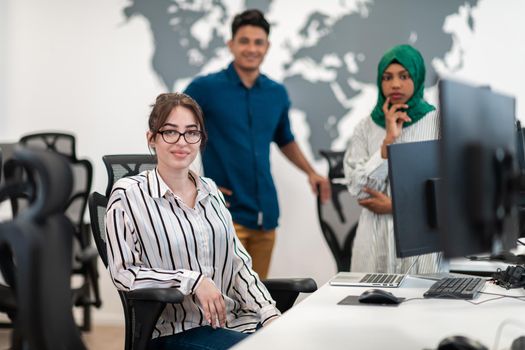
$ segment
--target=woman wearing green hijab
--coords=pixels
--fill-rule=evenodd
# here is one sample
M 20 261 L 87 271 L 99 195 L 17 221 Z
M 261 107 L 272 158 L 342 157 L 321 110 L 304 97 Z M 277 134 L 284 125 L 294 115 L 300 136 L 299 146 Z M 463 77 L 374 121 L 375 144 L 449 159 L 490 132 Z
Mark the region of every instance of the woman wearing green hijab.
M 359 272 L 405 273 L 414 258 L 400 259 L 396 258 L 390 190 L 388 182 L 387 146 L 394 143 L 412 142 L 437 139 L 439 127 L 439 116 L 435 107 L 424 100 L 425 65 L 422 55 L 410 45 L 398 45 L 386 52 L 379 62 L 377 79 L 378 93 L 377 103 L 369 117 L 363 119 L 356 127 L 345 156 L 344 165 L 349 191 L 358 198 L 358 202 L 363 208 L 353 246 L 351 271 Z M 411 272 L 416 273 L 434 272 L 442 270 L 441 255 L 435 253 L 421 256 Z

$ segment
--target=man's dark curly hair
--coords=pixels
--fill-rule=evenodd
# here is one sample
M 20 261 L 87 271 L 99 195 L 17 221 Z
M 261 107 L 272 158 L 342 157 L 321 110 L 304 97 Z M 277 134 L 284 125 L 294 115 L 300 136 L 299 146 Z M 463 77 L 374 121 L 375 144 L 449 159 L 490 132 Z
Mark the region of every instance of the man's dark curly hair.
M 259 27 L 265 31 L 268 36 L 270 32 L 270 25 L 265 18 L 263 14 L 260 10 L 254 9 L 248 9 L 241 13 L 236 15 L 233 19 L 231 27 L 232 33 L 232 39 L 235 35 L 240 27 L 248 25 Z

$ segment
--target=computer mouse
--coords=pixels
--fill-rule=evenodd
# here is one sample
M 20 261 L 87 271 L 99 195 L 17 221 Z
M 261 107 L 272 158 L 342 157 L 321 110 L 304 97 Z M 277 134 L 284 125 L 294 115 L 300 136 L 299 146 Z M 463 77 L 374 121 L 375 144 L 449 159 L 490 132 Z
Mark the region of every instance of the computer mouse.
M 370 289 L 365 291 L 360 295 L 358 299 L 360 303 L 375 304 L 398 304 L 401 302 L 396 296 L 389 292 L 379 289 Z
M 489 349 L 479 342 L 470 338 L 463 336 L 450 336 L 440 341 L 437 350 L 487 350 Z
M 525 350 L 525 336 L 520 336 L 512 342 L 511 349 L 512 350 Z

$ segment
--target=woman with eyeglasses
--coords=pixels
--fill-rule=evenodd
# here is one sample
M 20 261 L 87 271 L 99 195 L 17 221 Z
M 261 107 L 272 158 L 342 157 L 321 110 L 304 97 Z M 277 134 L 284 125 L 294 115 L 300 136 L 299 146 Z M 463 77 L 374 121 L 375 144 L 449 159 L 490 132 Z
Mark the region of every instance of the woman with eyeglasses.
M 157 323 L 150 344 L 150 349 L 188 349 L 192 348 L 225 349 L 234 345 L 260 326 L 264 326 L 280 315 L 269 293 L 251 267 L 251 258 L 237 238 L 230 214 L 225 205 L 224 199 L 214 182 L 191 171 L 190 166 L 206 142 L 202 112 L 198 104 L 189 96 L 179 93 L 166 93 L 158 96 L 149 117 L 148 143 L 157 155 L 158 162 L 157 169 L 146 171 L 136 176 L 121 179 L 115 183 L 109 201 L 106 217 L 109 269 L 114 283 L 121 291 L 156 287 L 177 288 L 186 296 L 182 304 L 167 305 Z

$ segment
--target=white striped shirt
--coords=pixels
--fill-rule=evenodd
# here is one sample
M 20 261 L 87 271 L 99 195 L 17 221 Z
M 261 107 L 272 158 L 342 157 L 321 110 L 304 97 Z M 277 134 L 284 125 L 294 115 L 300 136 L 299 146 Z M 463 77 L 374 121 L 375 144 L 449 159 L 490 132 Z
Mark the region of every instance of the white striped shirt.
M 376 124 L 371 117 L 365 117 L 356 127 L 345 155 L 344 162 L 345 177 L 348 182 L 348 188 L 351 194 L 361 199 L 369 196 L 361 190 L 366 186 L 391 196 L 388 179 L 388 160 L 381 158 L 381 146 L 386 135 L 386 130 Z M 403 273 L 408 269 L 414 258 L 398 259 L 396 255 L 393 225 L 393 218 L 391 214 L 377 214 L 363 207 L 359 220 L 358 228 L 354 242 L 352 253 L 351 270 L 357 272 L 370 272 Z M 437 139 L 439 135 L 439 112 L 431 111 L 423 118 L 414 124 L 402 129 L 401 135 L 396 139 L 395 143 L 413 142 Z M 412 268 L 411 273 L 427 273 L 445 270 L 441 254 L 433 253 L 421 256 L 416 265 Z
M 167 305 L 156 325 L 153 338 L 173 334 L 199 326 L 208 324 L 194 294 L 195 289 L 203 276 L 209 277 L 223 294 L 226 307 L 226 328 L 248 333 L 254 331 L 257 325 L 280 314 L 267 290 L 251 267 L 251 258 L 237 238 L 229 211 L 225 208 L 224 200 L 216 185 L 211 179 L 195 176 L 197 187 L 197 195 L 194 208 L 189 207 L 169 189 L 156 170 L 150 170 L 135 176 L 121 179 L 115 183 L 109 200 L 106 216 L 107 249 L 110 275 L 119 290 L 131 290 L 143 288 L 177 288 L 186 296 L 182 304 Z

